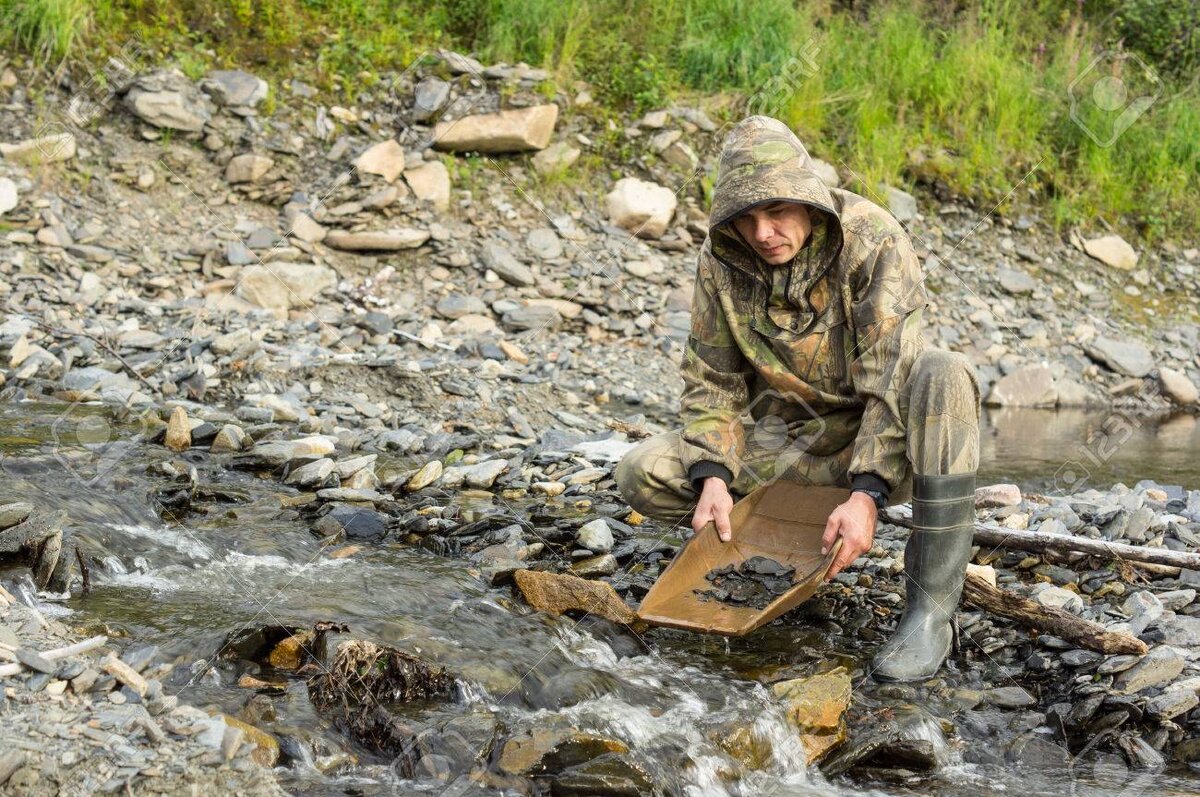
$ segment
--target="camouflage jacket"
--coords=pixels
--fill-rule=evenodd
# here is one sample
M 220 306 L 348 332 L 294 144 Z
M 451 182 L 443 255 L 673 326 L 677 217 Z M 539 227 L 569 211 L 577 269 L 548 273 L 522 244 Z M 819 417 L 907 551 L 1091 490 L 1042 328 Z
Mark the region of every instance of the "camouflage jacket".
M 721 158 L 707 237 L 698 260 L 690 336 L 681 367 L 686 387 L 682 397 L 684 464 L 693 480 L 717 474 L 730 483 L 756 454 L 747 452 L 747 434 L 754 435 L 751 448 L 780 447 L 772 463 L 786 466 L 788 455 L 830 456 L 853 444 L 849 472 L 856 486 L 872 486 L 886 493 L 898 486 L 906 474 L 905 424 L 898 398 L 916 357 L 924 346 L 919 327 L 926 300 L 919 263 L 906 232 L 886 210 L 852 192 L 828 188 L 812 169 L 812 160 L 798 138 L 782 123 L 766 117 L 750 117 L 729 133 Z M 792 270 L 772 293 L 772 270 L 739 236 L 730 221 L 749 207 L 783 200 L 804 203 L 809 209 L 814 229 L 804 247 L 790 263 L 773 268 Z

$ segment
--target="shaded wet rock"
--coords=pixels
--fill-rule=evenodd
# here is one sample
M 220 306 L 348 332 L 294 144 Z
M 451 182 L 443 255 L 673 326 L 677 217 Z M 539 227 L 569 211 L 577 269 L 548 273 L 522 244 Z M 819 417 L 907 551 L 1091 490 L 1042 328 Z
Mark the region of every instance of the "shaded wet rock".
M 558 105 L 549 104 L 531 107 L 463 117 L 455 120 L 439 122 L 435 127 L 433 135 L 435 149 L 459 152 L 501 153 L 522 152 L 544 149 L 549 143 L 558 117 Z
M 327 653 L 327 639 L 329 633 L 343 633 L 349 630 L 344 624 L 320 621 L 311 628 L 304 628 L 299 626 L 267 625 L 242 629 L 226 637 L 220 648 L 220 655 L 225 658 L 256 662 L 262 664 L 276 666 L 294 661 L 294 665 L 287 669 L 298 669 L 302 661 L 323 660 Z M 281 646 L 289 648 L 291 652 L 285 653 L 281 651 Z M 303 653 L 303 658 L 299 658 L 299 653 Z
M 607 754 L 622 754 L 630 751 L 626 744 L 616 739 L 569 729 L 538 727 L 512 737 L 504 744 L 497 765 L 501 772 L 512 775 L 532 776 L 559 773 L 572 767 L 579 766 Z
M 583 764 L 567 769 L 551 778 L 551 794 L 555 797 L 636 797 L 652 792 L 654 788 L 653 782 L 645 771 L 621 755 L 615 754 L 606 754 Z
M 855 769 L 866 768 L 881 770 L 906 770 L 914 772 L 930 772 L 938 767 L 938 749 L 945 745 L 944 735 L 937 720 L 920 709 L 902 709 L 894 719 L 861 729 L 856 727 L 854 737 L 821 764 L 822 771 L 829 778 Z
M 556 617 L 566 613 L 582 613 L 598 615 L 617 623 L 639 627 L 643 626 L 635 612 L 623 601 L 610 584 L 566 574 L 559 574 L 529 570 L 521 570 L 513 574 L 513 579 L 525 600 L 533 607 Z
M 617 560 L 610 553 L 594 556 L 578 561 L 571 565 L 571 570 L 575 575 L 587 579 L 593 579 L 614 574 L 619 566 Z
M 851 682 L 848 674 L 842 667 L 826 673 L 776 683 L 771 686 L 772 695 L 784 704 L 789 722 L 800 732 L 800 739 L 810 764 L 820 760 L 845 740 L 847 731 L 844 715 L 851 698 Z
M 340 539 L 378 542 L 388 535 L 388 516 L 374 510 L 358 507 L 341 505 L 334 507 L 315 524 L 314 531 L 322 537 L 332 537 Z
M 1024 689 L 1018 686 L 1011 686 L 1007 687 L 998 687 L 987 690 L 984 695 L 986 700 L 991 704 L 1003 708 L 1021 708 L 1036 705 L 1037 700 Z
M 713 600 L 734 605 L 763 609 L 793 586 L 794 569 L 764 556 L 753 556 L 736 566 L 731 564 L 709 570 L 705 577 L 713 585 L 710 589 L 694 591 L 704 600 Z
M 280 756 L 280 746 L 277 738 L 255 726 L 222 712 L 221 716 L 227 726 L 236 729 L 241 732 L 245 740 L 255 747 L 250 757 L 261 766 L 270 768 L 278 764 Z

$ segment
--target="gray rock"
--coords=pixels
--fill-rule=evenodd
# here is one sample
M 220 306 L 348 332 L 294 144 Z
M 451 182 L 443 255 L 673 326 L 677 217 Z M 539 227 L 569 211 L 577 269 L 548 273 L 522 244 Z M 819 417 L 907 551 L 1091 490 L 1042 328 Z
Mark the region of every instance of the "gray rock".
M 1173 718 L 1189 711 L 1200 703 L 1200 698 L 1193 689 L 1183 688 L 1169 689 L 1158 695 L 1147 700 L 1143 707 L 1146 714 L 1161 721 Z
M 1096 338 L 1085 346 L 1085 352 L 1094 360 L 1117 373 L 1132 377 L 1145 377 L 1155 368 L 1152 353 L 1143 345 L 1133 340 L 1119 340 L 1102 336 Z
M 1005 708 L 1021 708 L 1036 705 L 1037 700 L 1024 689 L 1018 686 L 990 688 L 984 692 L 985 699 L 993 705 Z
M 318 521 L 313 529 L 323 536 L 335 536 L 341 533 L 347 540 L 380 541 L 388 534 L 388 516 L 368 508 L 338 505 Z
M 137 117 L 156 127 L 199 133 L 212 116 L 207 99 L 197 91 L 181 73 L 160 71 L 138 77 L 125 94 L 124 105 Z
M 1160 617 L 1157 621 L 1157 627 L 1164 633 L 1164 640 L 1167 644 L 1184 648 L 1200 647 L 1200 617 L 1194 617 L 1186 615 L 1175 614 Z
M 994 383 L 986 399 L 986 404 L 993 406 L 1039 407 L 1054 407 L 1058 401 L 1058 394 L 1050 367 L 1042 363 L 1024 366 L 1001 378 Z
M 574 575 L 584 578 L 597 578 L 614 574 L 618 568 L 618 562 L 612 554 L 604 554 L 588 558 L 572 564 L 570 569 Z
M 530 231 L 526 238 L 526 243 L 530 251 L 536 256 L 543 260 L 551 260 L 562 256 L 563 248 L 561 240 L 557 234 L 551 228 L 537 228 Z
M 502 322 L 505 327 L 516 331 L 550 329 L 556 328 L 562 322 L 562 317 L 554 307 L 547 305 L 526 305 L 505 313 L 502 317 Z
M 535 282 L 535 278 L 530 268 L 517 260 L 504 245 L 496 241 L 487 241 L 482 246 L 480 256 L 485 267 L 492 270 L 504 281 L 515 286 L 532 286 Z
M 880 188 L 886 199 L 887 208 L 896 219 L 903 223 L 915 220 L 919 214 L 917 202 L 914 196 L 898 188 L 884 184 Z
M 25 502 L 17 502 L 0 505 L 0 530 L 9 528 L 23 522 L 33 511 L 33 505 Z
M 437 301 L 435 310 L 440 316 L 452 320 L 471 314 L 486 315 L 489 311 L 486 303 L 474 295 L 451 294 Z
M 218 70 L 209 73 L 200 84 L 201 90 L 208 94 L 218 105 L 254 107 L 267 97 L 269 87 L 266 81 L 242 70 Z
M 1080 595 L 1065 588 L 1042 582 L 1033 586 L 1030 593 L 1031 599 L 1044 606 L 1060 608 L 1073 613 L 1080 613 L 1084 607 L 1084 601 Z
M 1025 295 L 1033 293 L 1038 285 L 1037 281 L 1024 272 L 1006 268 L 999 268 L 997 274 L 998 280 L 1002 289 L 1011 295 Z
M 608 553 L 612 550 L 614 543 L 612 531 L 605 519 L 599 518 L 587 523 L 580 527 L 577 538 L 577 543 L 581 546 L 596 554 Z
M 449 99 L 451 87 L 449 83 L 438 78 L 430 76 L 421 80 L 415 88 L 414 104 L 411 113 L 413 120 L 417 122 L 425 122 L 435 117 L 446 105 Z
M 1122 609 L 1130 616 L 1129 624 L 1131 633 L 1135 636 L 1140 636 L 1143 631 L 1162 616 L 1164 608 L 1158 598 L 1152 592 L 1141 590 L 1128 596 L 1122 605 Z
M 291 472 L 285 480 L 286 484 L 295 485 L 301 487 L 311 487 L 322 484 L 328 479 L 334 469 L 334 461 L 326 457 L 304 465 Z

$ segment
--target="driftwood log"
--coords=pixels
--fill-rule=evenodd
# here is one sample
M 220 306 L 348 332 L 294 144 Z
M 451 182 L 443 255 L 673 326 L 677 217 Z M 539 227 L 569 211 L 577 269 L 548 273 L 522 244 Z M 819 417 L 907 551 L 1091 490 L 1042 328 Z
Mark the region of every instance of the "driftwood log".
M 987 547 L 1029 551 L 1046 551 L 1060 553 L 1078 552 L 1138 564 L 1145 563 L 1180 568 L 1200 570 L 1200 553 L 1191 551 L 1177 551 L 1165 548 L 1134 545 L 1106 541 L 1072 535 L 1008 529 L 991 523 L 976 523 L 973 541 L 980 546 Z M 906 506 L 904 512 L 897 512 L 895 508 L 889 508 L 881 520 L 901 527 L 912 528 L 912 520 Z
M 998 588 L 977 574 L 968 572 L 964 586 L 964 596 L 967 601 L 988 612 L 1017 621 L 1021 625 L 1060 637 L 1082 647 L 1108 654 L 1145 654 L 1148 650 L 1147 644 L 1130 635 L 1107 630 L 1101 625 L 1074 615 L 1060 608 L 1043 606 L 1022 596 Z

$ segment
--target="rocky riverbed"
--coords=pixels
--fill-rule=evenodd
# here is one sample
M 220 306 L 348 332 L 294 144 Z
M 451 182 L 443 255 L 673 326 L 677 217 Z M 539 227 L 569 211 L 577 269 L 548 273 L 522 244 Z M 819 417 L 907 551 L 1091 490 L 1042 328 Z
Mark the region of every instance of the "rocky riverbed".
M 83 776 L 142 793 L 193 783 L 202 789 L 271 793 L 277 775 L 289 791 L 380 790 L 449 781 L 467 789 L 565 794 L 743 793 L 841 777 L 936 783 L 940 794 L 964 793 L 1026 767 L 1094 779 L 1093 761 L 1120 762 L 1128 779 L 1150 771 L 1166 795 L 1200 757 L 1200 609 L 1197 571 L 981 547 L 974 559 L 998 586 L 1142 640 L 1146 655 L 1100 654 L 963 605 L 959 643 L 946 674 L 919 686 L 875 686 L 865 668 L 902 607 L 902 528 L 883 523 L 874 550 L 798 610 L 746 641 L 719 643 L 640 627 L 631 610 L 682 542 L 682 533 L 633 514 L 614 491 L 612 467 L 635 440 L 672 425 L 694 260 L 704 232 L 703 172 L 721 127 L 697 106 L 614 120 L 589 104 L 585 87 L 546 98 L 544 73 L 443 54 L 348 107 L 330 105 L 298 82 L 278 88 L 272 114 L 261 109 L 267 85 L 247 72 L 218 72 L 197 83 L 161 68 L 125 74 L 99 99 L 77 83 L 43 87 L 15 64 L 1 78 L 6 144 L 0 166 L 0 348 L 7 492 L 0 497 L 0 550 L 8 592 L 0 639 L 21 667 L 2 682 L 6 725 L 23 741 L 0 761 L 0 784 L 36 794 Z M 990 403 L 1009 407 L 1114 406 L 1083 448 L 1106 460 L 1122 429 L 1179 406 L 1194 416 L 1200 367 L 1195 310 L 1184 298 L 1200 289 L 1194 247 L 1137 251 L 1102 234 L 1052 235 L 1030 209 L 988 214 L 945 194 L 934 182 L 920 200 L 891 189 L 884 200 L 909 225 L 928 272 L 930 339 L 973 358 Z M 1200 535 L 1200 484 L 1089 488 L 1066 472 L 1045 474 L 1059 489 L 1051 497 L 998 486 L 980 491 L 980 518 L 1005 526 L 1190 551 Z M 20 660 L 85 639 L 110 619 L 115 634 L 99 648 L 39 669 Z M 599 191 L 570 183 L 572 163 L 633 151 Z M 383 672 L 369 683 L 345 685 L 364 657 Z M 854 166 L 819 148 L 837 182 Z M 83 91 L 90 119 L 71 113 Z

